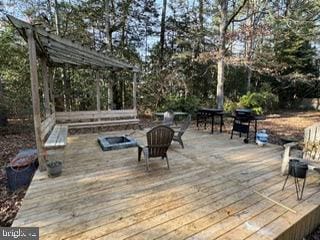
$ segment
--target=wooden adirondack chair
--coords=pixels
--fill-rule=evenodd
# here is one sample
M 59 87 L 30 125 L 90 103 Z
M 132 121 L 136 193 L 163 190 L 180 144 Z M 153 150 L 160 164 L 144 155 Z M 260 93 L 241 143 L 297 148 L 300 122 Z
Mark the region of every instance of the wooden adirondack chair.
M 180 128 L 177 130 L 173 129 L 175 130 L 175 133 L 173 137 L 173 141 L 175 141 L 179 142 L 179 143 L 183 149 L 184 147 L 184 143 L 183 145 L 182 137 L 185 132 L 189 126 L 191 122 L 191 115 L 188 115 L 186 119 L 183 122 Z
M 141 159 L 141 154 L 143 151 L 146 164 L 146 170 L 149 171 L 149 158 L 161 157 L 162 159 L 166 158 L 168 170 L 170 168 L 168 159 L 167 155 L 167 151 L 169 147 L 171 144 L 173 138 L 174 132 L 170 127 L 162 125 L 159 125 L 150 130 L 146 135 L 147 135 L 147 146 L 142 145 L 138 143 L 138 161 L 142 160 Z
M 304 147 L 302 153 L 302 157 L 300 158 L 290 156 L 291 148 L 297 146 L 298 143 L 295 142 L 286 144 L 284 145 L 285 149 L 283 157 L 282 165 L 281 170 L 282 174 L 284 175 L 288 173 L 288 164 L 290 159 L 298 159 L 307 163 L 308 165 L 308 169 L 311 170 L 315 170 L 320 173 L 320 123 L 317 123 L 309 127 L 304 130 Z

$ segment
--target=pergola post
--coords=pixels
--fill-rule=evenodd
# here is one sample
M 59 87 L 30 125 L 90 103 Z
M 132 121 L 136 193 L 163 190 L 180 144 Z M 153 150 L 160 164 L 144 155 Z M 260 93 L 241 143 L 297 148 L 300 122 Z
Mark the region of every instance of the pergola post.
M 113 108 L 113 84 L 111 80 L 109 78 L 107 82 L 108 92 L 107 90 L 108 96 L 108 110 L 112 110 Z
M 101 72 L 97 71 L 96 78 L 96 98 L 97 110 L 100 116 L 101 107 L 100 98 L 101 95 L 100 90 L 100 73 Z M 100 121 L 100 117 L 98 120 Z
M 48 117 L 50 116 L 50 103 L 49 92 L 48 75 L 49 75 L 48 72 L 47 62 L 46 58 L 42 57 L 41 59 L 40 57 L 40 64 L 42 73 L 43 81 L 44 91 L 45 109 L 45 116 Z
M 135 72 L 133 72 L 133 109 L 135 109 L 136 111 L 137 107 L 137 100 L 136 96 L 137 88 L 137 73 Z
M 30 73 L 31 83 L 32 95 L 33 113 L 35 133 L 37 150 L 38 150 L 38 158 L 40 171 L 44 171 L 46 169 L 45 166 L 43 146 L 41 138 L 41 123 L 40 110 L 39 91 L 39 87 L 37 69 L 37 63 L 36 48 L 35 41 L 32 29 L 27 29 L 26 34 L 27 34 L 28 42 L 29 55 Z
M 53 74 L 53 69 L 49 67 L 48 74 L 49 90 L 51 102 L 51 112 L 54 113 L 55 113 L 55 100 L 54 91 Z

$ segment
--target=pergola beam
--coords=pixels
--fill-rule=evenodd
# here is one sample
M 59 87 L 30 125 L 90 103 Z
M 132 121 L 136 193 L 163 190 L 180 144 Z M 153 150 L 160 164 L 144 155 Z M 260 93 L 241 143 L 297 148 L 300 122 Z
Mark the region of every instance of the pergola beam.
M 79 51 L 83 54 L 91 56 L 96 58 L 97 59 L 101 59 L 112 66 L 131 69 L 135 67 L 131 65 L 109 57 L 103 54 L 99 53 L 98 53 L 94 50 L 87 48 L 69 40 L 65 39 L 62 38 L 53 34 L 50 34 L 45 31 L 39 29 L 39 31 L 37 28 L 37 32 L 41 35 L 47 39 L 50 38 L 52 41 L 53 39 L 52 44 L 54 44 L 53 42 L 61 44 L 68 48 L 70 52 L 74 52 Z
M 102 60 L 83 53 L 80 51 L 71 51 L 67 49 L 68 48 L 64 46 L 57 43 L 56 43 L 49 45 L 45 45 L 46 50 L 47 49 L 49 57 L 53 54 L 58 55 L 65 57 L 72 58 L 76 60 L 79 60 L 79 63 L 80 65 L 82 60 L 83 62 L 84 63 L 89 63 L 92 65 L 98 65 L 98 66 L 103 68 L 106 67 L 112 67 L 112 65 L 108 64 Z
M 99 66 L 99 68 L 105 67 L 104 65 L 99 63 L 99 64 L 91 62 L 92 61 L 87 61 L 83 59 L 78 59 L 66 54 L 56 53 L 52 52 L 49 52 L 50 58 L 51 59 L 55 62 L 59 62 L 61 64 L 63 63 L 75 65 L 94 66 Z
M 18 30 L 21 35 L 27 40 L 26 29 L 32 29 L 34 32 L 34 37 L 39 55 L 43 55 L 47 57 L 49 62 L 52 64 L 56 63 L 59 64 L 63 63 L 70 64 L 70 59 L 66 59 L 66 61 L 63 59 L 59 61 L 55 58 L 51 57 L 49 53 L 47 48 L 50 48 L 58 54 L 67 54 L 72 55 L 80 59 L 86 58 L 87 60 L 90 59 L 89 63 L 94 67 L 103 69 L 107 67 L 114 67 L 136 71 L 139 71 L 139 68 L 116 58 L 105 55 L 87 47 L 85 47 L 75 42 L 47 32 L 26 22 L 20 20 L 12 16 L 7 16 L 10 21 Z M 83 66 L 88 67 L 88 62 L 79 61 L 73 61 L 73 65 Z

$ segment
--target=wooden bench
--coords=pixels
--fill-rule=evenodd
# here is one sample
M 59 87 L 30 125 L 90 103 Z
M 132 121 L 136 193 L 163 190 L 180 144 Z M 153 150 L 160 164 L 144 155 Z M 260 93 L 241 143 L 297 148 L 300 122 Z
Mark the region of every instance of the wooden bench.
M 101 121 L 85 122 L 79 122 L 67 123 L 68 127 L 73 129 L 82 128 L 100 127 L 105 126 L 126 126 L 139 125 L 140 121 L 139 119 L 122 119 L 118 120 Z
M 45 148 L 48 149 L 57 148 L 61 148 L 66 146 L 67 142 L 68 126 L 64 125 L 55 125 L 55 126 L 52 131 L 44 145 Z
M 68 126 L 70 129 L 83 128 L 90 128 L 108 126 L 106 127 L 113 126 L 132 126 L 139 125 L 140 121 L 137 117 L 137 111 L 133 109 L 127 110 L 121 110 L 99 111 L 88 111 L 66 112 L 56 112 L 56 119 L 58 122 Z

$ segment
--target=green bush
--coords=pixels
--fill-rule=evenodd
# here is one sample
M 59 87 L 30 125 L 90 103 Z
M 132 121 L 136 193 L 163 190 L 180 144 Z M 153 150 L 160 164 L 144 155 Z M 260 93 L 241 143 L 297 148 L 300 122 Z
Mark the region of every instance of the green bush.
M 238 103 L 234 101 L 228 100 L 226 100 L 224 104 L 224 111 L 227 112 L 234 112 L 238 107 Z
M 170 96 L 169 96 L 167 100 L 161 106 L 158 110 L 159 111 L 166 111 L 168 110 L 186 112 L 192 114 L 193 114 L 197 111 L 199 107 L 200 101 L 197 97 L 193 96 L 184 97 Z
M 251 108 L 256 114 L 262 114 L 266 112 L 269 112 L 277 108 L 279 101 L 277 96 L 269 92 L 265 91 L 264 92 L 260 92 L 248 93 L 240 98 L 239 107 L 247 108 Z

